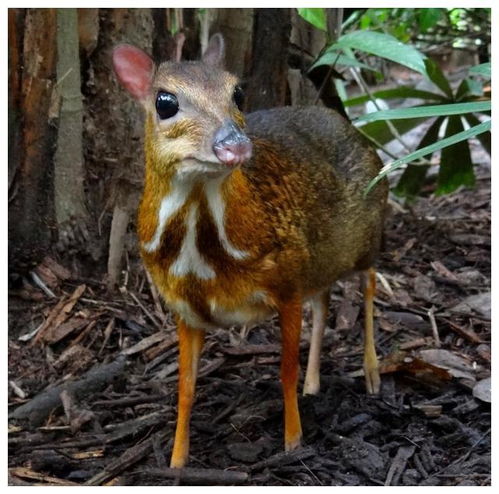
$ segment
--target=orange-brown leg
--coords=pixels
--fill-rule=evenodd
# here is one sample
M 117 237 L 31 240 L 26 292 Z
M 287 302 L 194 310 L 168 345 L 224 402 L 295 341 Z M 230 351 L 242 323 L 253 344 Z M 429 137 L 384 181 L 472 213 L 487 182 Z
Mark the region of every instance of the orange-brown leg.
M 364 284 L 364 371 L 367 391 L 370 395 L 379 393 L 380 387 L 380 378 L 374 338 L 373 309 L 373 303 L 376 287 L 375 271 L 373 267 L 363 272 Z
M 188 326 L 180 319 L 178 325 L 179 353 L 179 372 L 178 395 L 178 411 L 176 432 L 170 467 L 175 468 L 180 468 L 184 467 L 188 460 L 189 448 L 189 425 L 192 406 L 194 398 L 196 381 L 198 369 L 198 364 L 204 341 L 204 331 L 195 329 Z
M 328 306 L 330 294 L 329 289 L 315 295 L 311 300 L 312 316 L 312 327 L 309 353 L 303 391 L 304 395 L 310 394 L 314 395 L 318 393 L 320 389 L 320 356 L 323 337 L 327 321 Z
M 290 451 L 295 449 L 300 446 L 302 434 L 300 418 L 298 407 L 297 389 L 299 370 L 299 348 L 302 319 L 302 298 L 297 296 L 279 305 L 279 312 L 282 340 L 281 371 L 281 380 L 283 389 L 284 403 L 284 430 L 285 450 Z

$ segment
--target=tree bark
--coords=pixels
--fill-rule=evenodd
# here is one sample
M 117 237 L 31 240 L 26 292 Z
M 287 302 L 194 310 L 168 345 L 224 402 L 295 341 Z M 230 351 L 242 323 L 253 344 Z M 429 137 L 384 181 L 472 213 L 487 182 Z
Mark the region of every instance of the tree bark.
M 291 19 L 292 21 L 292 28 L 290 38 L 290 42 L 293 48 L 293 57 L 290 57 L 290 65 L 288 77 L 291 97 L 291 104 L 296 105 L 311 105 L 316 103 L 317 97 L 317 90 L 312 82 L 306 76 L 308 70 L 315 59 L 324 47 L 326 43 L 326 33 L 318 29 L 308 22 L 303 19 L 298 13 L 296 9 L 292 9 Z
M 57 146 L 55 157 L 54 192 L 56 218 L 59 228 L 63 228 L 72 220 L 78 222 L 87 222 L 87 212 L 85 204 L 84 185 L 83 152 L 82 134 L 83 108 L 81 89 L 79 48 L 78 35 L 78 18 L 76 9 L 72 8 L 57 9 L 57 43 L 58 57 L 57 66 L 58 92 L 60 96 L 60 107 Z
M 341 99 L 338 95 L 334 81 L 334 77 L 340 77 L 333 67 L 323 66 L 318 66 L 311 71 L 307 72 L 307 76 L 312 82 L 318 91 L 318 95 L 324 105 L 337 111 L 347 119 L 349 119 Z M 343 13 L 344 9 L 340 8 L 336 9 L 327 9 L 327 39 L 328 44 L 333 44 L 340 34 L 343 17 Z
M 127 229 L 123 222 L 127 213 L 129 218 L 135 217 L 143 182 L 143 118 L 142 109 L 123 89 L 116 80 L 112 67 L 111 55 L 114 47 L 120 43 L 130 43 L 152 54 L 154 24 L 151 9 L 99 9 L 100 25 L 98 47 L 88 59 L 88 74 L 84 88 L 87 104 L 85 124 L 85 132 L 88 166 L 88 178 L 87 199 L 89 204 L 93 204 L 96 225 L 98 217 L 104 218 L 102 232 L 103 242 L 99 244 L 98 257 L 108 261 L 100 264 L 107 267 L 112 279 L 120 272 L 124 248 L 124 237 L 121 232 Z M 112 221 L 121 226 L 117 229 L 111 230 Z M 97 231 L 92 235 L 96 244 Z M 112 220 L 115 214 L 121 216 Z
M 25 9 L 8 9 L 8 43 L 9 47 L 8 54 L 8 156 L 9 154 L 8 164 L 9 203 L 10 201 L 10 193 L 15 194 L 14 180 L 22 159 L 22 134 L 21 130 L 22 118 L 22 72 L 23 58 L 22 54 L 23 44 L 23 30 L 26 14 Z
M 246 90 L 247 100 L 247 111 L 251 111 L 285 105 L 288 100 L 287 95 L 288 91 L 287 76 L 288 71 L 287 58 L 291 28 L 290 9 L 282 8 L 278 9 L 264 8 L 255 10 L 252 58 L 248 80 L 248 86 Z
M 93 52 L 97 45 L 99 33 L 99 8 L 84 8 L 82 9 L 77 9 L 78 21 L 78 31 L 80 52 L 82 61 Z
M 49 121 L 49 113 L 56 71 L 56 9 L 27 9 L 23 34 L 20 34 L 22 11 L 15 9 L 9 16 L 9 38 L 15 42 L 9 61 L 9 79 L 13 92 L 10 102 L 15 111 L 11 123 L 11 145 L 9 157 L 9 169 L 12 170 L 13 188 L 16 181 L 17 190 L 9 202 L 9 266 L 12 271 L 23 271 L 32 267 L 39 262 L 46 252 L 51 242 L 54 225 L 53 198 L 53 158 L 56 129 Z
M 226 48 L 225 65 L 225 69 L 241 78 L 247 74 L 251 58 L 251 52 L 253 37 L 253 29 L 254 9 L 248 8 L 241 9 L 227 8 L 222 9 L 211 9 L 214 13 L 214 21 L 210 29 L 211 33 L 221 32 L 224 38 Z

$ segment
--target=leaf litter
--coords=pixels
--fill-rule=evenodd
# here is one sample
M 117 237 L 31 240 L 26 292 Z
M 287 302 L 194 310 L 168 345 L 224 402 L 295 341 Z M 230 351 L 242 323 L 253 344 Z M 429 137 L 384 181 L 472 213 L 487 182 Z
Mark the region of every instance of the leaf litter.
M 387 220 L 385 249 L 378 262 L 378 291 L 376 299 L 377 342 L 383 386 L 379 397 L 366 396 L 362 374 L 362 297 L 356 276 L 337 283 L 332 292 L 328 324 L 322 354 L 321 392 L 316 396 L 299 397 L 305 445 L 293 453 L 282 452 L 282 402 L 279 381 L 279 333 L 275 318 L 253 328 L 221 330 L 208 334 L 201 364 L 191 428 L 191 461 L 182 474 L 168 468 L 176 417 L 177 345 L 173 316 L 163 307 L 141 267 L 127 273 L 127 285 L 114 295 L 107 294 L 105 283 L 98 279 L 76 279 L 52 257 L 36 269 L 37 281 L 27 280 L 19 291 L 9 293 L 9 483 L 13 485 L 237 485 L 490 485 L 490 413 L 490 177 L 482 173 L 475 190 L 465 190 L 450 196 L 424 197 L 408 208 L 393 208 Z M 310 317 L 305 310 L 301 359 L 302 371 L 306 363 Z

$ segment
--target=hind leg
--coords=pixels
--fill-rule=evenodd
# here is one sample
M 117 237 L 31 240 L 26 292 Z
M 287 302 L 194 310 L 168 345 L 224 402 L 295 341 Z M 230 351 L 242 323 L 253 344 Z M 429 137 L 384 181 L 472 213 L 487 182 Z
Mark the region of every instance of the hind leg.
M 328 289 L 315 295 L 311 301 L 313 322 L 308 360 L 303 392 L 304 395 L 311 394 L 318 394 L 320 387 L 320 358 L 321 346 L 327 319 L 329 299 L 330 294 Z
M 373 302 L 376 286 L 375 272 L 374 268 L 370 268 L 363 272 L 364 298 L 364 365 L 363 363 L 366 385 L 366 389 L 369 394 L 375 394 L 379 393 L 380 387 L 380 378 L 374 338 L 373 309 Z
M 291 451 L 299 447 L 301 442 L 302 433 L 300 417 L 298 406 L 297 388 L 299 373 L 299 352 L 300 336 L 302 321 L 302 300 L 301 296 L 295 296 L 280 304 L 278 308 L 281 328 L 282 344 L 281 369 L 280 370 L 284 402 L 285 451 Z

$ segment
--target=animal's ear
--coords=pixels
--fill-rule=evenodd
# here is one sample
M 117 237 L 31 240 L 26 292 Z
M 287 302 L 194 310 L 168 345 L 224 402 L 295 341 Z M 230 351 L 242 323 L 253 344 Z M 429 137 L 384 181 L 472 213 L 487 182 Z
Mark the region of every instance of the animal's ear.
M 225 43 L 223 37 L 220 33 L 215 33 L 217 34 L 212 35 L 209 41 L 206 49 L 202 56 L 202 62 L 203 62 L 209 65 L 222 68 L 224 63 L 225 51 Z
M 131 45 L 125 44 L 121 44 L 114 48 L 112 55 L 113 67 L 119 81 L 122 85 L 133 97 L 142 102 L 144 101 L 148 94 L 150 89 L 155 68 L 153 61 L 145 52 Z

